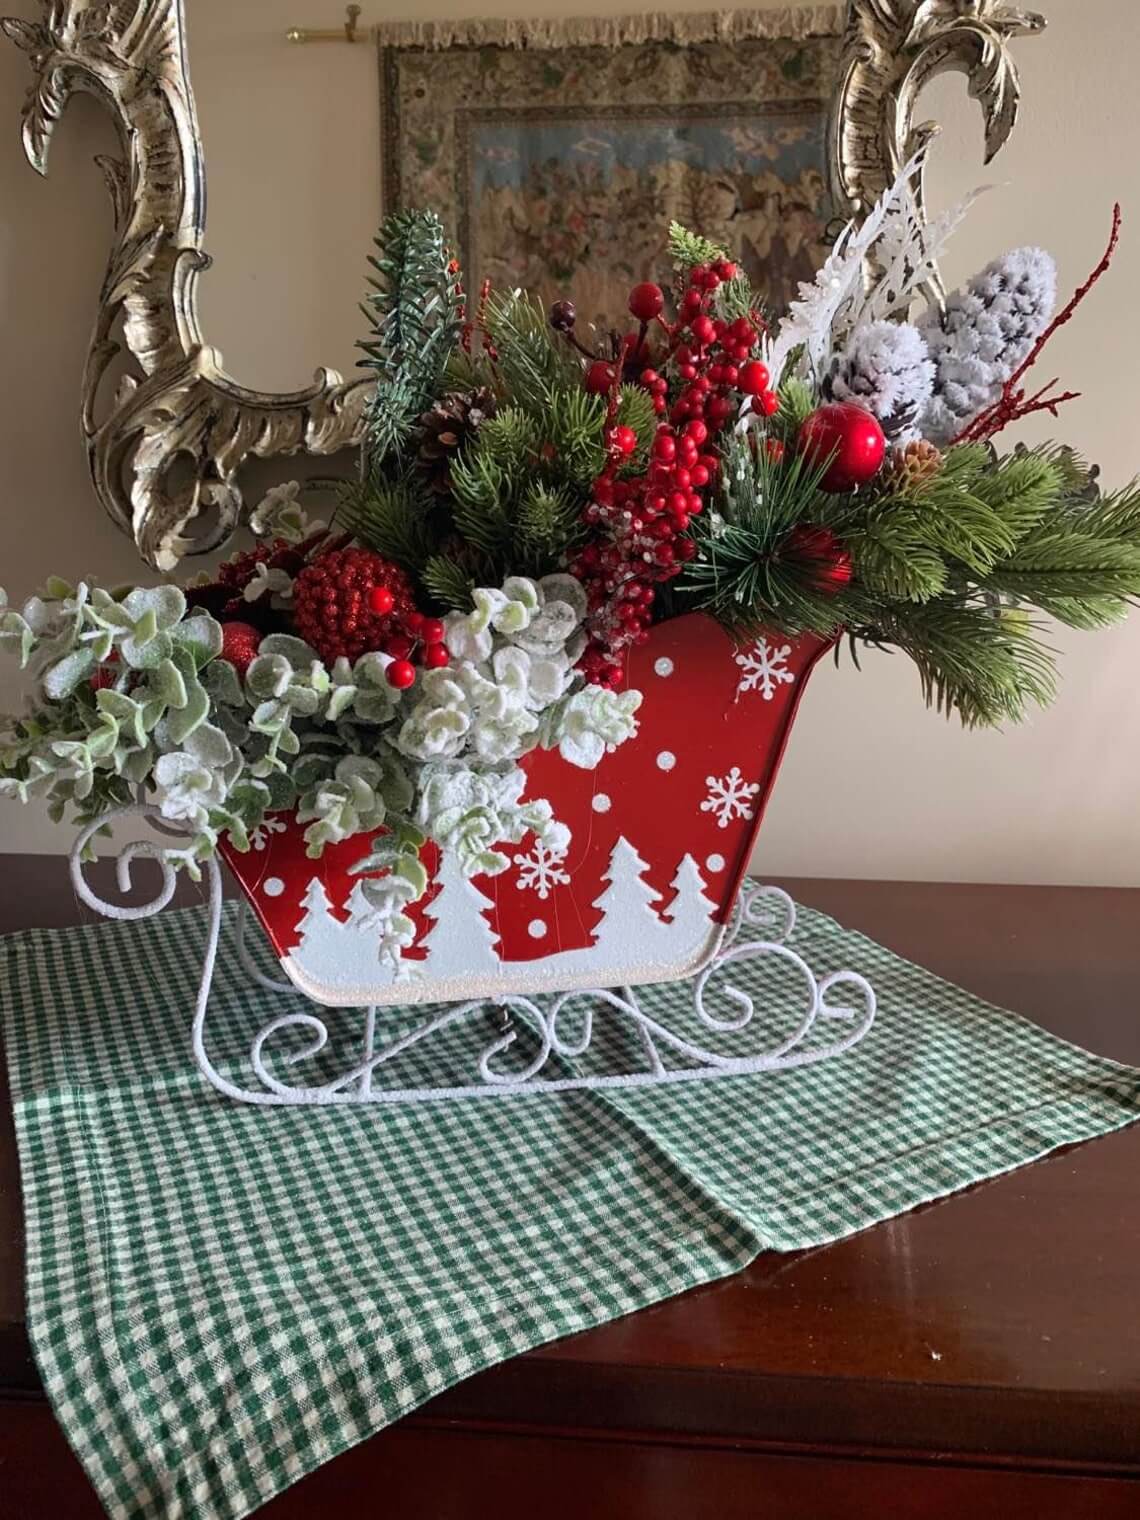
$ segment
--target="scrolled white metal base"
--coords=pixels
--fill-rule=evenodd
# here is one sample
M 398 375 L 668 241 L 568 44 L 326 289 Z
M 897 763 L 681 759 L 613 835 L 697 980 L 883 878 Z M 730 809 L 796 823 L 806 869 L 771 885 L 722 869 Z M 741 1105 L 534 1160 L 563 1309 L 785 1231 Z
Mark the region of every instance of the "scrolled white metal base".
M 239 1086 L 218 1071 L 206 1049 L 207 1012 L 219 945 L 223 899 L 220 867 L 214 859 L 205 862 L 209 892 L 206 941 L 192 1024 L 192 1046 L 196 1063 L 211 1085 L 231 1099 L 262 1106 L 430 1102 L 659 1085 L 789 1069 L 838 1057 L 856 1045 L 872 1027 L 877 1001 L 869 980 L 854 970 L 838 970 L 819 977 L 789 943 L 796 912 L 789 895 L 771 886 L 746 888 L 721 951 L 691 983 L 691 1011 L 699 1025 L 713 1035 L 764 1032 L 754 997 L 723 978 L 730 967 L 745 960 L 770 960 L 790 969 L 803 984 L 805 1003 L 796 1027 L 752 1056 L 724 1055 L 683 1036 L 646 1011 L 633 988 L 577 990 L 540 1000 L 518 995 L 481 999 L 440 1007 L 394 1039 L 378 1040 L 376 1006 L 364 1009 L 361 1050 L 337 1076 L 309 1085 L 285 1081 L 280 1073 L 316 1057 L 330 1045 L 329 1017 L 349 1017 L 350 1010 L 288 1011 L 271 1018 L 253 1037 L 248 1058 L 257 1086 Z M 83 850 L 98 827 L 130 816 L 146 818 L 165 832 L 156 808 L 141 803 L 118 810 L 82 831 L 71 853 L 71 880 L 82 902 L 112 919 L 137 920 L 155 915 L 172 900 L 176 875 L 157 842 L 128 843 L 118 855 L 118 885 L 123 893 L 131 891 L 131 863 L 138 857 L 157 859 L 163 873 L 162 887 L 151 901 L 131 908 L 109 903 L 92 891 L 83 874 Z M 491 1014 L 494 1026 L 472 1062 L 469 1079 L 442 1086 L 385 1084 L 396 1058 L 432 1041 L 449 1028 L 484 1020 Z M 637 1033 L 637 1064 L 628 1069 L 565 1075 L 566 1064 L 584 1057 L 594 1044 L 596 1021 L 614 1019 Z M 295 998 L 303 996 L 288 982 L 267 976 L 254 965 L 246 941 L 247 911 L 244 900 L 239 907 L 236 950 L 243 969 L 261 988 Z M 516 1044 L 524 1028 L 535 1042 L 534 1054 L 520 1068 L 505 1069 L 500 1059 Z M 835 1039 L 810 1044 L 809 1037 L 824 1022 L 840 1026 Z M 855 1006 L 828 1003 L 828 995 L 842 988 L 855 997 Z M 281 1042 L 288 1030 L 306 1036 L 301 1048 Z M 576 1033 L 569 1029 L 566 1011 L 573 1007 L 580 1018 Z

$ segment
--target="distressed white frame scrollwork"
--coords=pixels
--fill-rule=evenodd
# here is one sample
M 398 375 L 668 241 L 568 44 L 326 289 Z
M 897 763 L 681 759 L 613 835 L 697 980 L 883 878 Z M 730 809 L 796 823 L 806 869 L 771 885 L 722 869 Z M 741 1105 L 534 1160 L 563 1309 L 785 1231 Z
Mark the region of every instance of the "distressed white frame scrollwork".
M 357 444 L 367 386 L 321 367 L 308 390 L 277 394 L 248 389 L 226 373 L 219 352 L 200 331 L 197 280 L 209 264 L 204 238 L 205 170 L 188 64 L 183 0 L 40 0 L 40 20 L 3 19 L 3 30 L 28 56 L 34 75 L 23 113 L 23 141 L 31 166 L 44 174 L 53 133 L 73 91 L 87 91 L 104 103 L 118 128 L 122 156 L 99 160 L 114 204 L 114 237 L 82 385 L 81 418 L 95 494 L 116 523 L 132 537 L 145 561 L 166 572 L 186 554 L 216 548 L 242 523 L 241 472 L 246 459 L 296 453 L 330 455 Z M 931 77 L 949 70 L 963 73 L 983 112 L 987 160 L 1003 145 L 1015 121 L 1020 90 L 1009 39 L 1042 29 L 1042 17 L 1002 0 L 848 0 L 847 8 L 818 6 L 845 35 L 829 134 L 829 172 L 837 203 L 859 216 L 936 127 L 913 120 L 918 96 Z M 122 355 L 128 366 L 110 397 L 103 395 L 112 363 Z M 208 531 L 193 521 L 209 507 L 217 514 Z M 605 23 L 617 38 L 620 17 Z

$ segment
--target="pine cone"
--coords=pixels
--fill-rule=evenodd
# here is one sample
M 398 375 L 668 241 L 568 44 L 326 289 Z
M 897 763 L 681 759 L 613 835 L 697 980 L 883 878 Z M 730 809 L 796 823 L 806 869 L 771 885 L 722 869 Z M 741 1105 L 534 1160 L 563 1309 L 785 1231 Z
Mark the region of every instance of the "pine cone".
M 918 439 L 892 449 L 879 479 L 882 490 L 888 493 L 902 495 L 912 494 L 919 491 L 934 478 L 942 467 L 943 455 L 935 445 L 924 439 Z
M 493 392 L 484 387 L 466 393 L 452 392 L 444 395 L 418 418 L 419 440 L 418 461 L 433 491 L 442 495 L 449 491 L 451 465 L 464 443 L 477 432 L 484 421 L 495 415 L 497 404 Z

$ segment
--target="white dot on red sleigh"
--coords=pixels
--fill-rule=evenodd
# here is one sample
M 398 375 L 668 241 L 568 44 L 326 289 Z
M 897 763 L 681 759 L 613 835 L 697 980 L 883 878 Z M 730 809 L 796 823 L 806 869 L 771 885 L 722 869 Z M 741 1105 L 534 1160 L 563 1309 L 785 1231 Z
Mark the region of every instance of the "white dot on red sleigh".
M 544 938 L 548 931 L 548 926 L 545 921 L 538 919 L 533 919 L 528 925 L 528 932 L 531 937 L 537 940 Z
M 674 753 L 665 749 L 656 756 L 656 763 L 659 769 L 665 772 L 673 770 L 676 764 L 676 757 Z
M 283 894 L 285 889 L 285 885 L 283 880 L 274 876 L 270 876 L 262 884 L 262 890 L 265 895 L 269 897 L 277 897 Z
M 612 806 L 612 800 L 608 794 L 599 792 L 595 794 L 592 800 L 592 807 L 594 811 L 600 814 L 604 814 L 609 812 Z
M 708 855 L 705 864 L 707 870 L 711 873 L 719 873 L 725 869 L 726 862 L 724 857 L 718 853 Z
M 669 657 L 661 657 L 655 662 L 654 667 L 655 674 L 662 678 L 666 678 L 672 675 L 674 670 L 674 663 Z

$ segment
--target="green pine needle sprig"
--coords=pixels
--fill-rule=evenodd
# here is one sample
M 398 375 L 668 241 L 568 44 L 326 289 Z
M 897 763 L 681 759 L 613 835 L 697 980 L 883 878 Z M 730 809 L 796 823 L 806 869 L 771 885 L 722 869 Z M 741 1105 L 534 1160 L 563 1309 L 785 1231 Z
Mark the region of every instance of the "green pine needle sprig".
M 422 583 L 434 601 L 447 610 L 468 611 L 472 604 L 472 595 L 476 582 L 474 574 L 457 560 L 445 554 L 436 554 L 429 557 L 422 572 Z
M 691 231 L 678 222 L 674 221 L 670 225 L 668 235 L 669 254 L 674 263 L 686 269 L 724 259 L 728 256 L 724 248 L 699 234 Z
M 434 399 L 446 366 L 457 343 L 461 326 L 462 290 L 439 217 L 431 212 L 408 210 L 394 213 L 385 220 L 375 240 L 376 252 L 370 259 L 369 291 L 361 308 L 369 324 L 369 335 L 358 344 L 364 355 L 359 364 L 377 375 L 377 387 L 365 410 L 365 474 L 375 474 L 391 454 L 402 451 L 414 420 Z
M 435 547 L 435 535 L 431 527 L 430 505 L 408 480 L 389 484 L 370 480 L 347 485 L 342 493 L 336 516 L 337 526 L 349 531 L 366 546 L 398 563 L 413 574 L 420 570 Z

